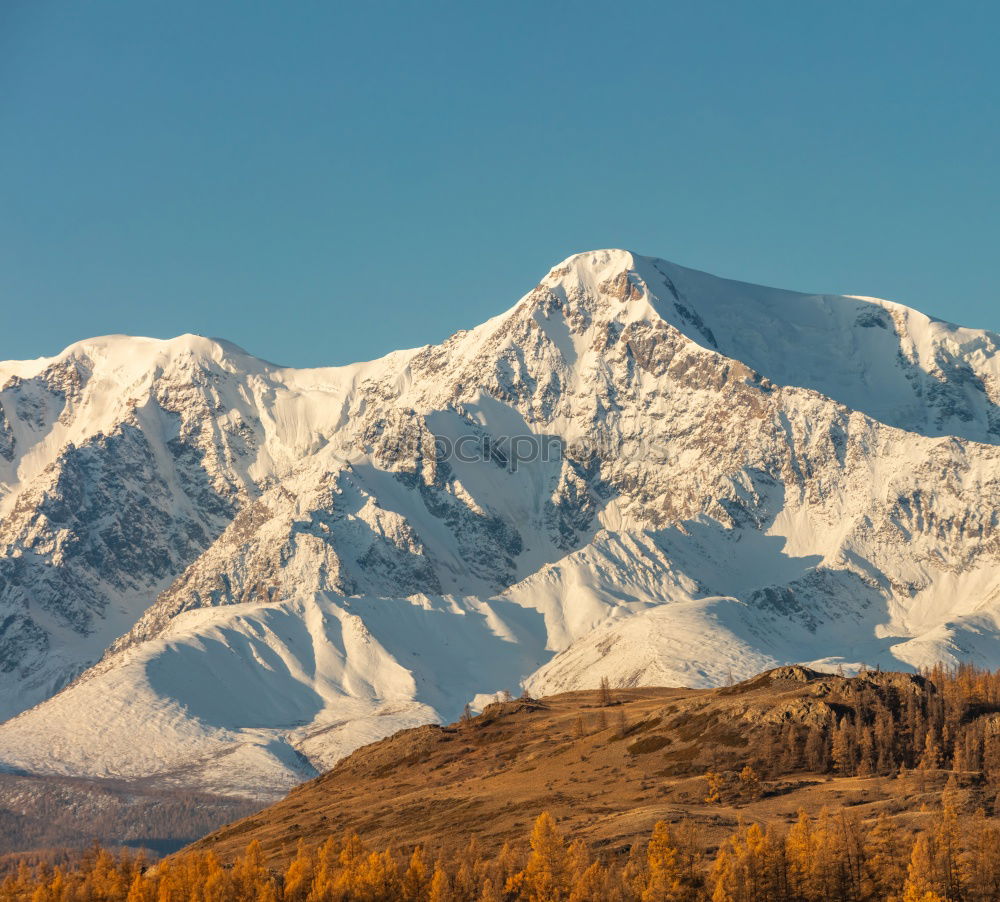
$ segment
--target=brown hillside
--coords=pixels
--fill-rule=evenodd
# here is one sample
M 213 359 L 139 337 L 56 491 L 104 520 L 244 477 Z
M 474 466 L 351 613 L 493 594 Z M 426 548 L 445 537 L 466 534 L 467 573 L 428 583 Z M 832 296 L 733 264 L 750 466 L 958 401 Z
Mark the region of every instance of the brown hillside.
M 261 841 L 266 859 L 275 864 L 289 860 L 300 838 L 315 844 L 348 828 L 376 847 L 411 847 L 415 844 L 446 850 L 463 845 L 473 836 L 492 848 L 509 838 L 521 840 L 540 811 L 550 810 L 567 834 L 604 849 L 623 848 L 648 835 L 655 821 L 689 819 L 701 825 L 708 842 L 718 841 L 742 819 L 786 823 L 801 809 L 850 806 L 862 819 L 884 810 L 916 826 L 932 816 L 919 809 L 935 805 L 948 773 L 928 768 L 900 776 L 894 763 L 891 775 L 835 776 L 808 767 L 809 736 L 824 736 L 829 749 L 838 722 L 863 724 L 867 709 L 890 712 L 903 724 L 907 711 L 931 710 L 938 690 L 922 677 L 896 673 L 870 673 L 851 679 L 818 673 L 802 667 L 784 667 L 731 687 L 714 690 L 660 689 L 613 689 L 612 705 L 603 705 L 600 691 L 569 693 L 537 701 L 525 699 L 494 704 L 467 723 L 410 729 L 356 751 L 328 773 L 295 789 L 282 802 L 203 838 L 190 849 L 214 849 L 225 861 L 236 856 L 254 839 Z M 965 803 L 992 809 L 993 799 L 981 775 L 963 775 Z M 739 782 L 736 772 L 750 762 L 764 778 L 759 795 Z M 721 773 L 719 801 L 706 803 L 707 770 Z M 995 718 L 991 710 L 971 710 L 962 717 Z

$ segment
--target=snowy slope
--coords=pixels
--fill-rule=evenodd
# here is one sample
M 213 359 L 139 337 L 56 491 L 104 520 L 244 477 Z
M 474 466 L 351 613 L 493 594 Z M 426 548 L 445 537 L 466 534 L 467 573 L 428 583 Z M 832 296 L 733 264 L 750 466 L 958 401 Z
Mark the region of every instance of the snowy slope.
M 472 685 L 488 691 L 513 674 L 532 671 L 546 657 L 543 634 L 528 612 L 509 603 L 443 597 L 326 599 L 319 597 L 268 605 L 239 604 L 220 610 L 191 610 L 175 618 L 158 638 L 123 652 L 113 668 L 94 671 L 41 707 L 13 719 L 3 727 L 3 747 L 8 750 L 8 765 L 31 772 L 130 778 L 160 774 L 166 784 L 196 785 L 223 793 L 246 791 L 263 794 L 284 790 L 328 766 L 353 749 L 403 728 L 435 720 L 438 712 L 461 709 Z M 39 723 L 51 732 L 39 743 Z
M 723 279 L 649 258 L 635 258 L 635 269 L 648 284 L 667 288 L 657 291 L 656 309 L 665 319 L 696 342 L 741 361 L 777 384 L 809 388 L 887 424 L 928 435 L 953 435 L 991 444 L 1000 440 L 1000 336 L 935 320 L 900 304 L 873 298 L 798 294 Z
M 187 335 L 169 342 L 113 337 L 79 343 L 52 360 L 0 364 L 0 694 L 11 720 L 0 728 L 0 764 L 45 773 L 146 776 L 229 792 L 285 788 L 365 741 L 419 721 L 455 717 L 466 700 L 503 689 L 551 692 L 600 682 L 711 684 L 787 661 L 908 666 L 969 657 L 999 667 L 1000 366 L 997 335 L 936 322 L 900 305 L 872 299 L 803 295 L 731 282 L 623 251 L 595 251 L 565 260 L 506 313 L 444 342 L 350 367 L 293 371 L 257 360 L 227 343 Z

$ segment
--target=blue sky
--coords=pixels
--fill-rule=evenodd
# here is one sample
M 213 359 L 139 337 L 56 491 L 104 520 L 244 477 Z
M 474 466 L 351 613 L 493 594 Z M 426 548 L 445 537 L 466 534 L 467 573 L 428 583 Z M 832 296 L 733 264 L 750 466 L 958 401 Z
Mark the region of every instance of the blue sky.
M 552 265 L 574 251 L 617 245 L 725 276 L 789 288 L 886 296 L 955 322 L 1000 330 L 995 271 L 1000 230 L 1000 71 L 996 51 L 1000 5 L 982 2 L 731 2 L 609 4 L 581 2 L 184 2 L 4 0 L 0 19 L 0 360 L 52 354 L 76 339 L 114 331 L 167 337 L 187 331 L 226 337 L 265 358 L 296 365 L 342 363 L 436 340 L 506 309 Z

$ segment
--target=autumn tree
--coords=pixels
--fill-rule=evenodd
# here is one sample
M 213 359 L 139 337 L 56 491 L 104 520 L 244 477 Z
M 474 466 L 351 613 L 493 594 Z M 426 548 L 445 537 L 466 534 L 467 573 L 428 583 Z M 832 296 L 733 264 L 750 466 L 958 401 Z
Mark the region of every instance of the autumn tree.
M 883 810 L 879 815 L 874 825 L 869 831 L 865 839 L 864 850 L 864 871 L 866 895 L 874 899 L 886 899 L 900 892 L 905 880 L 907 871 L 907 858 L 905 846 L 897 827 Z
M 912 850 L 902 897 L 903 902 L 945 902 L 945 897 L 938 893 L 939 885 L 936 878 L 936 851 L 932 837 L 924 834 L 917 838 Z
M 531 851 L 525 871 L 524 884 L 529 902 L 560 902 L 568 896 L 567 877 L 567 852 L 561 835 L 554 820 L 548 812 L 543 812 L 535 821 L 530 841 Z
M 986 818 L 984 812 L 981 810 L 976 813 L 975 817 L 966 833 L 968 839 L 966 852 L 963 857 L 963 876 L 965 885 L 972 899 L 983 900 L 1000 899 L 1000 826 Z
M 283 882 L 283 899 L 287 902 L 304 902 L 309 893 L 314 878 L 314 855 L 307 847 L 304 840 L 300 839 L 297 846 L 296 854 L 290 862 L 285 872 Z
M 854 738 L 846 717 L 842 717 L 833 735 L 831 754 L 833 763 L 838 773 L 846 776 L 854 773 Z
M 446 870 L 439 860 L 436 864 L 431 880 L 429 892 L 427 897 L 429 902 L 457 902 L 451 883 Z
M 741 828 L 726 840 L 718 853 L 709 878 L 712 902 L 778 902 L 787 897 L 787 870 L 785 862 L 783 843 L 770 831 L 766 831 L 757 824 Z
M 404 902 L 423 902 L 430 886 L 431 874 L 427 857 L 422 847 L 417 846 L 410 857 L 408 865 L 402 879 L 402 891 Z
M 608 875 L 598 860 L 593 862 L 575 878 L 567 902 L 607 902 L 609 896 Z
M 722 794 L 725 784 L 725 779 L 722 774 L 712 771 L 707 771 L 704 775 L 706 786 L 704 801 L 711 804 L 721 803 L 722 799 Z
M 761 782 L 758 774 L 755 769 L 748 764 L 742 770 L 739 775 L 740 796 L 745 800 L 752 801 L 759 799 L 762 792 Z
M 797 821 L 789 831 L 785 841 L 788 876 L 789 882 L 796 897 L 808 899 L 816 896 L 816 877 L 814 873 L 815 851 L 812 821 L 806 811 L 800 809 Z
M 674 842 L 667 824 L 663 821 L 657 821 L 647 848 L 646 859 L 646 879 L 640 902 L 676 902 L 686 896 L 678 850 Z

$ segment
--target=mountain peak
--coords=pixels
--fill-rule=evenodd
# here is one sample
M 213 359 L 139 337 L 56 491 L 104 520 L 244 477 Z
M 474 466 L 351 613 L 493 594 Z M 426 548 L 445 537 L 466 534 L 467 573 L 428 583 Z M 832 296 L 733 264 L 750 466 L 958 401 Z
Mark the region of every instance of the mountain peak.
M 553 293 L 562 300 L 582 303 L 590 309 L 602 308 L 616 318 L 625 314 L 625 319 L 659 319 L 659 312 L 649 305 L 653 297 L 646 284 L 646 278 L 637 266 L 643 259 L 624 249 L 601 249 L 574 254 L 550 269 L 538 286 L 544 296 Z
M 559 279 L 572 272 L 591 274 L 598 278 L 606 278 L 632 269 L 635 263 L 635 256 L 632 252 L 622 249 L 611 248 L 585 251 L 572 254 L 551 268 L 544 281 Z
M 174 358 L 185 356 L 210 361 L 221 362 L 227 358 L 238 358 L 242 364 L 256 359 L 241 347 L 227 340 L 190 333 L 185 333 L 172 338 L 164 339 L 123 334 L 112 334 L 81 340 L 67 347 L 56 359 L 71 357 L 86 357 L 93 361 L 106 361 L 115 366 L 128 366 L 131 360 L 141 364 L 159 358 Z
M 83 339 L 71 344 L 56 355 L 28 360 L 0 361 L 0 382 L 11 376 L 27 379 L 32 379 L 52 367 L 70 363 L 81 364 L 86 369 L 121 374 L 126 378 L 135 378 L 158 367 L 164 367 L 180 360 L 198 360 L 210 365 L 220 365 L 245 371 L 256 371 L 272 365 L 258 359 L 237 345 L 226 340 L 188 333 L 167 339 L 121 334 L 110 334 Z
M 51 695 L 104 654 L 102 662 L 45 703 L 0 727 L 0 767 L 78 775 L 148 776 L 183 772 L 190 787 L 282 790 L 362 743 L 401 727 L 456 715 L 469 699 L 520 685 L 546 692 L 595 687 L 600 680 L 703 685 L 785 663 L 919 665 L 974 655 L 996 667 L 1000 614 L 1000 533 L 992 513 L 1000 506 L 1000 353 L 995 335 L 939 325 L 906 308 L 860 298 L 802 294 L 731 281 L 618 248 L 574 253 L 510 310 L 443 343 L 353 366 L 304 370 L 272 368 L 227 343 L 189 334 L 166 340 L 111 336 L 80 342 L 58 358 L 23 365 L 38 378 L 0 379 L 0 710 L 13 713 Z

